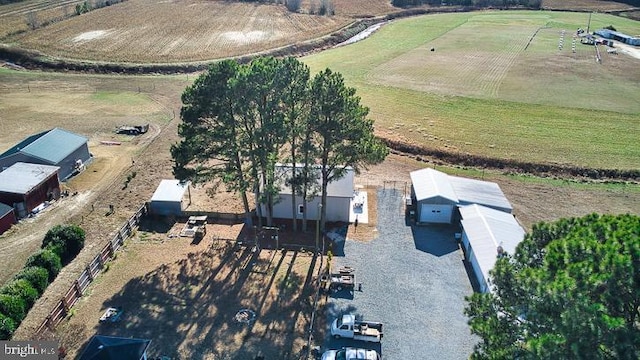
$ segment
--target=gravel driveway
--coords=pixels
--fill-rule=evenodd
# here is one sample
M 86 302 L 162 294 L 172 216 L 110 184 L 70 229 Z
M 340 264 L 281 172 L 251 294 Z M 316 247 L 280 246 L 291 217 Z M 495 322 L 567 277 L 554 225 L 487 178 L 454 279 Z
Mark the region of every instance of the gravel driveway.
M 381 344 L 373 344 L 350 340 L 335 340 L 331 338 L 328 329 L 324 348 L 339 348 L 343 346 L 355 346 L 377 349 L 385 360 L 404 359 L 468 359 L 477 338 L 471 335 L 463 309 L 465 305 L 464 297 L 472 293 L 472 288 L 462 260 L 463 256 L 454 239 L 455 228 L 447 226 L 410 227 L 405 224 L 402 191 L 387 189 L 378 191 L 378 238 L 368 243 L 347 240 L 344 244 L 344 257 L 335 257 L 335 266 L 353 266 L 356 270 L 356 283 L 361 283 L 361 291 L 356 290 L 353 294 L 344 290 L 331 296 L 327 305 L 330 321 L 341 313 L 356 313 L 366 320 L 384 322 L 384 337 Z

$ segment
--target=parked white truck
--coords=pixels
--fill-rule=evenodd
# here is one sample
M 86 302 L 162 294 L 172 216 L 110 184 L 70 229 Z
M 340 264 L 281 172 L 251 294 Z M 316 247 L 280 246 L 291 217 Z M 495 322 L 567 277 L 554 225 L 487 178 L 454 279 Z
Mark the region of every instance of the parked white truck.
M 331 326 L 331 335 L 336 338 L 348 338 L 356 340 L 360 340 L 370 342 L 380 342 L 383 336 L 382 327 L 383 324 L 379 322 L 361 321 L 356 320 L 355 314 L 346 314 L 334 320 Z

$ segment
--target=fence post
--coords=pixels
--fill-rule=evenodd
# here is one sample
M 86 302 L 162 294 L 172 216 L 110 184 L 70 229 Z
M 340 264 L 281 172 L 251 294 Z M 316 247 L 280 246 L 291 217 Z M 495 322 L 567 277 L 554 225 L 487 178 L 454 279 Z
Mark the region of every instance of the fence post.
M 86 273 L 87 272 L 89 280 L 89 282 L 92 282 L 94 280 L 91 269 L 91 264 L 94 262 L 92 261 L 85 269 Z
M 83 294 L 78 280 L 75 280 L 74 283 L 75 289 L 78 295 L 78 297 L 81 297 Z
M 68 313 L 70 308 L 66 301 L 65 297 L 64 296 L 61 300 L 63 311 L 63 319 Z

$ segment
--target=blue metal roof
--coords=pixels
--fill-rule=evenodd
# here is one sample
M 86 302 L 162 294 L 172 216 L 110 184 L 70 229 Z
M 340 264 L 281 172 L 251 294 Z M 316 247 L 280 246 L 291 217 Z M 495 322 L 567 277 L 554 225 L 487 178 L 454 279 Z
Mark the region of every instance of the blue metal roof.
M 38 158 L 53 164 L 57 164 L 70 154 L 88 141 L 88 139 L 84 137 L 60 128 L 54 128 L 54 129 L 30 136 L 0 155 L 0 158 L 16 153 L 20 152 L 26 155 Z

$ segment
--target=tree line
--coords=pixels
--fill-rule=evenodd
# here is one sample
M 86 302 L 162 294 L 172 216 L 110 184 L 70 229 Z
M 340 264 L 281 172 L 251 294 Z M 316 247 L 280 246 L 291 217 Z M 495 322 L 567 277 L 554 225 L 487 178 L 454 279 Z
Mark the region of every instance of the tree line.
M 454 5 L 459 6 L 488 7 L 507 7 L 522 6 L 530 8 L 540 8 L 542 0 L 392 0 L 392 4 L 397 7 L 408 7 L 424 5 L 437 6 Z
M 0 340 L 9 340 L 12 335 L 40 296 L 44 293 L 49 284 L 56 278 L 62 267 L 70 263 L 83 248 L 85 240 L 85 231 L 77 225 L 56 225 L 46 233 L 40 250 L 29 257 L 23 269 L 6 284 L 0 288 Z
M 357 172 L 368 165 L 382 162 L 388 153 L 388 149 L 374 134 L 373 120 L 367 118 L 369 109 L 361 105 L 354 89 L 346 86 L 342 75 L 326 69 L 311 77 L 309 68 L 294 58 L 261 57 L 242 65 L 231 59 L 212 64 L 182 95 L 181 123 L 178 130 L 181 141 L 171 147 L 171 153 L 174 163 L 173 172 L 177 179 L 201 183 L 225 184 L 226 188 L 240 195 L 249 225 L 252 221 L 248 193 L 253 193 L 256 201 L 256 211 L 259 227 L 265 217 L 267 226 L 272 226 L 273 206 L 279 201 L 278 194 L 283 184 L 292 190 L 291 210 L 294 219 L 299 204 L 306 209 L 307 203 L 316 196 L 321 195 L 320 227 L 324 230 L 326 215 L 327 185 L 343 177 L 350 166 Z M 290 171 L 283 173 L 276 172 L 276 163 L 291 164 Z M 303 211 L 302 231 L 307 229 L 307 211 Z M 297 222 L 293 221 L 293 230 L 297 232 Z M 302 198 L 302 204 L 297 203 L 296 196 Z

